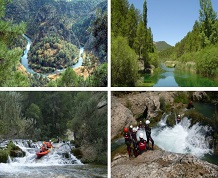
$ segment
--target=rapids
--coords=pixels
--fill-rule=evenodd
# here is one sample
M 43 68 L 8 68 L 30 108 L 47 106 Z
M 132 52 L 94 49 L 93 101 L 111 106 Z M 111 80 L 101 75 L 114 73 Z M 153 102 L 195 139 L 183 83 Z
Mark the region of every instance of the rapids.
M 211 130 L 211 128 L 207 126 L 202 126 L 197 123 L 195 125 L 191 126 L 191 124 L 190 120 L 186 117 L 182 118 L 181 122 L 173 127 L 169 127 L 166 125 L 166 121 L 169 115 L 163 115 L 162 119 L 161 120 L 156 127 L 152 129 L 152 137 L 154 140 L 155 144 L 164 150 L 177 153 L 189 153 L 198 157 L 202 157 L 206 154 L 209 154 L 213 152 L 211 148 L 210 150 L 210 145 L 211 137 L 207 136 L 208 134 Z
M 26 154 L 24 157 L 8 158 L 8 163 L 0 163 L 0 177 L 12 177 L 37 177 L 35 178 L 42 177 L 64 177 L 70 178 L 73 177 L 79 178 L 84 177 L 107 177 L 107 170 L 106 166 L 92 165 L 83 164 L 80 160 L 75 157 L 70 151 L 73 146 L 69 143 L 57 143 L 53 144 L 54 148 L 46 155 L 39 159 L 37 159 L 36 154 L 40 149 L 40 145 L 42 145 L 42 142 L 34 142 L 26 140 L 13 140 L 14 144 L 20 147 Z M 8 140 L 0 144 L 2 147 L 7 144 Z

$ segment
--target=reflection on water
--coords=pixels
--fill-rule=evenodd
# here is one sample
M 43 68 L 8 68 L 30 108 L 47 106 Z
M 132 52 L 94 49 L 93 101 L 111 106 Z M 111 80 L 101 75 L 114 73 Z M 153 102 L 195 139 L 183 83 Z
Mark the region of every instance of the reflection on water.
M 162 65 L 161 67 L 163 71 L 162 72 L 150 75 L 145 75 L 144 78 L 144 83 L 149 83 L 153 82 L 154 83 L 153 87 L 217 87 L 218 85 L 218 81 L 213 80 L 209 78 L 203 77 L 199 75 L 187 71 L 183 71 L 177 70 L 174 68 L 167 68 L 166 66 Z

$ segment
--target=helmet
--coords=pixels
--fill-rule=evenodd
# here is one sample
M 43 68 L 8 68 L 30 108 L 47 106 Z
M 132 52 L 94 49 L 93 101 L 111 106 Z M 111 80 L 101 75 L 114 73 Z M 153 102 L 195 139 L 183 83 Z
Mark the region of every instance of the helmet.
M 130 126 L 131 130 L 133 127 L 131 124 Z
M 143 121 L 140 121 L 140 125 L 142 122 Z
M 180 117 L 180 115 L 177 116 Z
M 139 134 L 139 138 L 143 138 L 143 134 L 142 132 Z
M 126 126 L 124 129 L 125 134 L 127 131 L 128 133 L 128 128 Z
M 192 104 L 192 100 L 191 99 L 190 104 Z
M 51 140 L 48 141 L 51 142 Z
M 146 123 L 147 125 L 151 123 L 150 122 L 149 120 L 146 120 Z

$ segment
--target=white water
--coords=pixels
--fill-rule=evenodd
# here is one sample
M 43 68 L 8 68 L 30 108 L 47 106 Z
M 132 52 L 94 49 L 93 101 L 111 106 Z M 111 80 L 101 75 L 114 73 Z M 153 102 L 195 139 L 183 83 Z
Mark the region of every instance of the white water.
M 36 154 L 40 149 L 41 144 L 42 146 L 42 142 L 38 142 L 32 143 L 30 148 L 26 140 L 14 140 L 15 145 L 19 146 L 26 154 L 26 156 L 22 157 L 17 157 L 13 159 L 9 157 L 8 159 L 8 163 L 0 163 L 0 176 L 2 172 L 3 173 L 8 173 L 13 174 L 20 173 L 25 174 L 30 173 L 30 169 L 38 170 L 39 167 L 43 167 L 43 168 L 47 167 L 56 166 L 73 165 L 77 166 L 79 165 L 83 165 L 83 163 L 79 160 L 72 154 L 70 152 L 72 146 L 68 143 L 63 143 L 53 144 L 54 148 L 46 155 L 39 159 L 38 160 Z M 65 154 L 67 153 L 69 154 L 69 158 L 65 158 L 64 154 Z
M 156 145 L 158 145 L 161 149 L 177 153 L 189 153 L 199 157 L 203 157 L 205 155 L 203 154 L 212 153 L 212 151 L 209 147 L 209 140 L 205 138 L 206 133 L 211 129 L 207 126 L 201 126 L 197 123 L 191 127 L 189 126 L 191 125 L 190 120 L 186 117 L 182 118 L 182 121 L 178 124 L 171 128 L 166 125 L 166 120 L 169 115 L 164 115 L 159 123 L 157 127 L 152 129 L 152 137 Z

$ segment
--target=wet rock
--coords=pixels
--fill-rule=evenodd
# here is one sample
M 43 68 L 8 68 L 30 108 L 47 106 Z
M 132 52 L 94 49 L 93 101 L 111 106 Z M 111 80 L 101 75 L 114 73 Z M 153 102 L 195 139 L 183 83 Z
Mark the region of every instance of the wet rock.
M 154 151 L 148 151 L 144 153 L 136 158 L 130 159 L 126 156 L 126 157 L 122 156 L 114 158 L 111 165 L 111 177 L 115 178 L 124 177 L 145 177 L 152 178 L 156 177 L 165 178 L 177 178 L 183 177 L 194 178 L 198 177 L 207 178 L 218 177 L 218 166 L 209 163 L 201 160 L 194 156 L 186 154 L 180 154 L 168 152 L 160 150 L 156 150 Z

